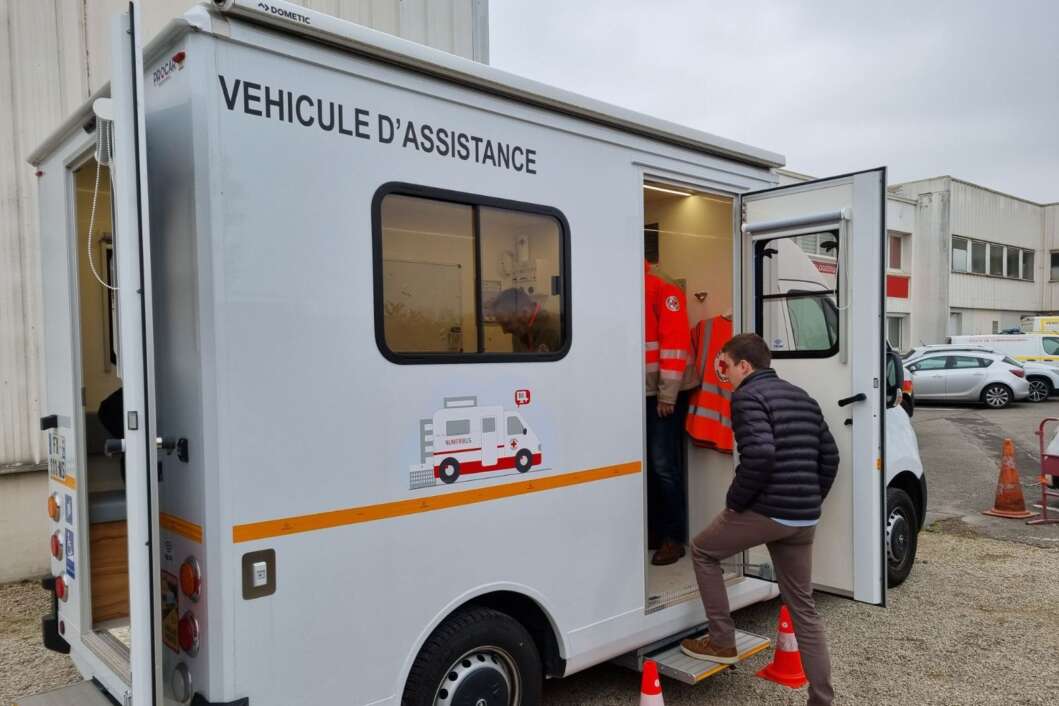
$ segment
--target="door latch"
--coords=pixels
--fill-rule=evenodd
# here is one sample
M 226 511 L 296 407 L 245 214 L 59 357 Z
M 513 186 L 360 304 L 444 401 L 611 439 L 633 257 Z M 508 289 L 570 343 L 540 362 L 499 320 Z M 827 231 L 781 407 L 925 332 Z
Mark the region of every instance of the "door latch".
M 175 451 L 177 455 L 178 460 L 186 464 L 189 459 L 189 447 L 188 440 L 184 438 L 173 439 L 172 437 L 156 437 L 156 444 L 157 448 L 164 451 L 169 455 Z

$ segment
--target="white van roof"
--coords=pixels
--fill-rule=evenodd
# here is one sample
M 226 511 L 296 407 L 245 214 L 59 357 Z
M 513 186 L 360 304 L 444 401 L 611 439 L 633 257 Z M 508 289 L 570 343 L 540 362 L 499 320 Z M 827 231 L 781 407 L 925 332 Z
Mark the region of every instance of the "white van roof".
M 144 49 L 144 66 L 150 65 L 160 52 L 181 36 L 192 30 L 213 34 L 213 17 L 220 14 L 227 18 L 243 19 L 289 33 L 337 46 L 352 52 L 490 93 L 700 152 L 766 168 L 782 167 L 786 162 L 783 155 L 666 121 L 557 88 L 353 23 L 300 7 L 297 12 L 309 22 L 298 22 L 262 11 L 254 3 L 243 0 L 217 0 L 194 7 L 168 25 Z M 109 84 L 104 86 L 36 149 L 27 160 L 36 166 L 72 132 L 91 118 L 91 104 L 95 98 L 109 95 Z

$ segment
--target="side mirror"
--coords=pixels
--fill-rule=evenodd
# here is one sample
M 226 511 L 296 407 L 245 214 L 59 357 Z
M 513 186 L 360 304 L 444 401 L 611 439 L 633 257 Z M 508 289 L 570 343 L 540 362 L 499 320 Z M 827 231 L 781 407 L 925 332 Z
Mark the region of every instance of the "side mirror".
M 886 390 L 887 408 L 895 406 L 898 402 L 898 395 L 903 386 L 904 380 L 904 368 L 900 356 L 895 351 L 889 350 L 886 356 Z

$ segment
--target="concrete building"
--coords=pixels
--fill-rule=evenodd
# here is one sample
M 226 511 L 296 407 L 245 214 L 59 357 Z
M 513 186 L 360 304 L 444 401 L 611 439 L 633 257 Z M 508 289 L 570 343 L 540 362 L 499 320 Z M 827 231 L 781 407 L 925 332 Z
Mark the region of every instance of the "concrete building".
M 30 152 L 77 107 L 109 80 L 109 19 L 127 9 L 128 0 L 61 0 L 53 2 L 30 0 L 0 0 L 0 582 L 43 573 L 48 567 L 46 513 L 45 435 L 39 429 L 42 378 L 41 307 L 41 283 L 37 226 L 38 216 L 34 170 L 25 161 Z M 488 64 L 488 0 L 305 0 L 305 6 L 467 58 Z M 196 0 L 141 0 L 143 34 L 149 39 L 171 19 L 194 5 Z
M 947 335 L 995 333 L 1018 327 L 1021 316 L 1053 312 L 1059 309 L 1059 203 L 1041 204 L 948 176 L 891 185 L 891 195 L 916 201 L 912 262 L 912 300 L 919 305 L 911 318 L 911 343 L 940 343 Z

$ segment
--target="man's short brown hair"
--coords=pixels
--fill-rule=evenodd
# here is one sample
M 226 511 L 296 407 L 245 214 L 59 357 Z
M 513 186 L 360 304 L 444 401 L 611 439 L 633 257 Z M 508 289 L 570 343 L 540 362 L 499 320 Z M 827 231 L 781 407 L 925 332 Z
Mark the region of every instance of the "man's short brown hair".
M 772 358 L 770 349 L 764 339 L 753 333 L 743 333 L 735 336 L 723 345 L 721 353 L 726 355 L 735 363 L 746 361 L 756 370 L 766 369 L 770 367 Z

